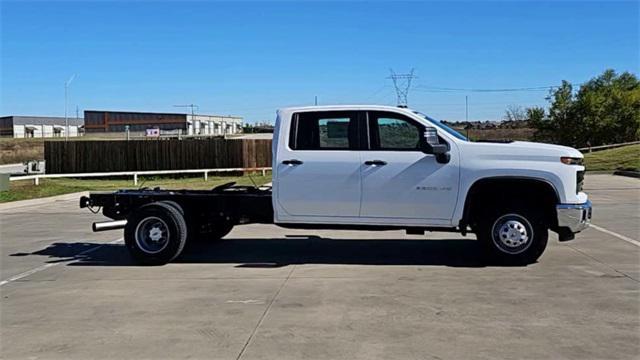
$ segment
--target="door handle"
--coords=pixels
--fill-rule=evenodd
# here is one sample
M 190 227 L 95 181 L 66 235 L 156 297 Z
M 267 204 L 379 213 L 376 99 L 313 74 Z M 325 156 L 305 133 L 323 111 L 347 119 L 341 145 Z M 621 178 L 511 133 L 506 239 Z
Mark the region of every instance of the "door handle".
M 364 162 L 365 165 L 376 166 L 383 166 L 387 164 L 388 163 L 382 160 L 369 160 Z
M 282 161 L 282 164 L 287 165 L 299 165 L 303 164 L 303 161 L 296 159 L 289 159 L 291 160 L 286 160 Z

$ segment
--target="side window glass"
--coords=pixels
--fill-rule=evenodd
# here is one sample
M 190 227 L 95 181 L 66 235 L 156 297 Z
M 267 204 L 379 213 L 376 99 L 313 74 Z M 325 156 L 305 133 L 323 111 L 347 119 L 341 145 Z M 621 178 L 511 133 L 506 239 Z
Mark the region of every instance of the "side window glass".
M 318 119 L 319 133 L 319 148 L 338 148 L 349 149 L 349 126 L 350 118 L 340 118 L 322 119 Z
M 418 126 L 405 119 L 393 117 L 392 115 L 377 115 L 374 113 L 370 120 L 372 126 L 373 148 L 381 150 L 420 150 L 420 140 L 421 132 Z
M 357 121 L 355 113 L 351 112 L 337 111 L 326 111 L 324 112 L 305 112 L 294 114 L 292 120 L 290 138 L 290 148 L 294 150 L 347 150 L 357 148 Z

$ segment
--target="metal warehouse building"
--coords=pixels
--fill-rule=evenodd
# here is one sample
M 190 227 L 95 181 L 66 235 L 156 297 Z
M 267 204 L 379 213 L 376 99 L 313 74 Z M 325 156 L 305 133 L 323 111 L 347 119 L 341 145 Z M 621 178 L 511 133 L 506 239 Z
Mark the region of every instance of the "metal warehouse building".
M 145 133 L 147 129 L 159 129 L 164 133 L 179 133 L 185 135 L 226 135 L 240 133 L 242 129 L 243 118 L 232 116 L 198 115 L 171 113 L 130 112 L 114 111 L 100 111 L 88 110 L 84 112 L 86 133 L 103 133 L 124 132 L 128 130 L 133 133 Z
M 0 118 L 0 136 L 4 136 L 18 138 L 58 137 L 66 137 L 66 122 L 64 117 L 49 117 L 27 116 L 6 116 Z M 83 119 L 68 118 L 69 132 L 70 137 L 80 136 L 84 122 Z

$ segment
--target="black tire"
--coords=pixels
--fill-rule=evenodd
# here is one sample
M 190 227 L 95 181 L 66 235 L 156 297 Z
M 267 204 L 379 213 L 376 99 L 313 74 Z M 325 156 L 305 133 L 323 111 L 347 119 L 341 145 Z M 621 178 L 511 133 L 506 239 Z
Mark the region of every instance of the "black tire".
M 208 224 L 205 231 L 201 224 L 195 221 L 187 222 L 188 234 L 187 242 L 195 242 L 211 240 L 219 240 L 231 231 L 233 225 L 229 225 L 230 227 L 224 225 L 220 226 L 217 224 Z M 175 201 L 167 200 L 160 201 L 160 202 L 171 206 L 178 210 L 183 217 L 185 217 L 185 213 L 183 207 Z
M 208 240 L 219 240 L 221 239 L 230 233 L 234 226 L 232 223 L 224 221 L 225 222 L 221 222 L 213 224 L 213 231 L 210 231 L 212 232 L 206 234 Z
M 160 202 L 156 202 L 143 206 L 131 213 L 127 220 L 124 232 L 125 243 L 131 255 L 138 263 L 146 265 L 163 265 L 175 259 L 183 251 L 187 238 L 187 226 L 184 218 L 180 211 L 170 204 Z
M 208 242 L 221 240 L 224 237 L 230 233 L 234 226 L 233 222 L 225 221 L 216 221 L 207 225 L 203 230 L 199 232 L 197 236 L 199 241 Z
M 164 200 L 159 202 L 162 203 L 170 205 L 177 209 L 184 218 L 185 213 L 181 205 L 180 206 L 177 202 L 169 200 Z
M 510 265 L 524 265 L 535 263 L 545 250 L 548 240 L 548 227 L 539 211 L 515 207 L 507 207 L 490 211 L 480 222 L 476 235 L 483 243 L 491 260 L 501 264 Z

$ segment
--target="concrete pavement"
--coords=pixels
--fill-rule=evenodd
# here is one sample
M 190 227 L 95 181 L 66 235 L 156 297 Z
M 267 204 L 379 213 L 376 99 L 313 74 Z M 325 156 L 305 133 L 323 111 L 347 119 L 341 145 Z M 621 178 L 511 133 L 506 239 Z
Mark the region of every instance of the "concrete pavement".
M 221 243 L 192 245 L 176 263 L 160 267 L 134 267 L 120 242 L 121 232 L 91 233 L 90 224 L 103 218 L 78 209 L 76 200 L 64 200 L 51 205 L 39 204 L 12 209 L 0 209 L 0 281 L 29 274 L 0 286 L 0 354 L 2 358 L 114 358 L 301 359 L 493 359 L 500 358 L 607 359 L 631 359 L 640 357 L 640 248 L 622 238 L 591 228 L 569 243 L 558 243 L 555 233 L 539 263 L 525 267 L 486 267 L 479 261 L 473 236 L 466 238 L 456 234 L 431 233 L 426 236 L 409 236 L 399 231 L 372 232 L 292 230 L 264 225 L 239 226 Z M 640 241 L 640 180 L 604 175 L 588 175 L 585 185 L 595 206 L 593 223 L 623 237 Z
M 0 165 L 0 173 L 17 174 L 23 174 L 26 167 L 24 164 L 20 163 L 16 163 L 14 164 L 8 164 Z

